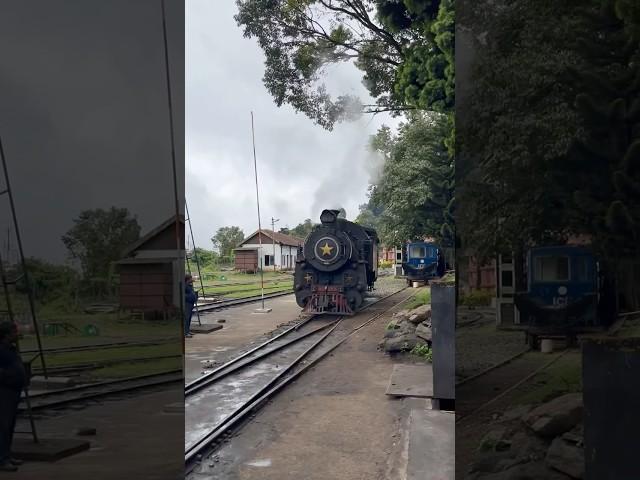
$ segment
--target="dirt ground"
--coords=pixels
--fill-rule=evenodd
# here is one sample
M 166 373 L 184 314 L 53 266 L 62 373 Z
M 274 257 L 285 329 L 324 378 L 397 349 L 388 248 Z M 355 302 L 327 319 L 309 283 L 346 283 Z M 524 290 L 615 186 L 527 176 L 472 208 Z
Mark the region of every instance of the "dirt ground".
M 210 459 L 204 459 L 199 470 L 191 475 L 195 479 L 256 480 L 282 480 L 293 479 L 318 480 L 334 479 L 347 480 L 402 479 L 406 469 L 407 453 L 407 419 L 410 408 L 416 406 L 415 399 L 395 399 L 385 395 L 394 364 L 417 362 L 413 357 L 391 358 L 376 348 L 394 311 L 390 311 L 354 336 L 287 388 L 267 405 Z M 398 300 L 414 293 L 409 290 L 397 295 Z M 358 323 L 369 317 L 364 312 Z
M 137 396 L 116 400 L 111 400 L 82 409 L 70 409 L 59 415 L 38 421 L 36 425 L 40 436 L 44 438 L 64 437 L 91 441 L 91 449 L 55 462 L 28 462 L 21 466 L 18 472 L 5 476 L 17 480 L 41 480 L 54 479 L 77 480 L 122 480 L 126 479 L 175 480 L 184 476 L 183 471 L 184 417 L 182 413 L 164 413 L 165 405 L 183 401 L 183 388 L 179 384 L 163 391 L 142 393 Z M 74 435 L 77 428 L 96 428 L 96 435 L 83 437 Z M 19 425 L 18 430 L 26 431 L 25 425 Z

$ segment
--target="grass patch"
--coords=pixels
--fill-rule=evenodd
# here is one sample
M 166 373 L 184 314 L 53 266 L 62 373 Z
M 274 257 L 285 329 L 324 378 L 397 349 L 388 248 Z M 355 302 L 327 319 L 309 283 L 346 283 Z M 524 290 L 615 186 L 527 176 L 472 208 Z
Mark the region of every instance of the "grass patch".
M 410 310 L 419 306 L 431 303 L 431 293 L 429 287 L 424 287 L 426 288 L 420 290 L 412 299 L 408 301 L 405 308 Z
M 153 374 L 173 370 L 181 369 L 183 362 L 182 358 L 168 358 L 145 362 L 140 362 L 128 364 L 120 364 L 99 369 L 91 372 L 90 378 L 98 380 L 123 378 L 136 376 Z
M 413 355 L 415 355 L 428 361 L 428 362 L 432 362 L 433 354 L 432 349 L 427 345 L 417 345 L 409 352 Z
M 530 383 L 533 387 L 519 397 L 515 403 L 523 405 L 543 403 L 563 394 L 581 392 L 582 388 L 581 377 L 582 379 L 582 361 L 580 352 L 569 352 L 552 365 L 534 377 Z
M 108 349 L 90 350 L 84 351 L 55 353 L 45 354 L 45 359 L 47 366 L 52 367 L 70 366 L 73 365 L 107 361 L 133 359 L 157 356 L 172 355 L 182 355 L 182 346 L 180 342 L 173 342 L 167 344 L 132 347 L 124 347 Z M 38 360 L 36 360 L 34 366 L 39 369 L 40 364 Z M 31 358 L 33 354 L 25 354 L 24 358 Z

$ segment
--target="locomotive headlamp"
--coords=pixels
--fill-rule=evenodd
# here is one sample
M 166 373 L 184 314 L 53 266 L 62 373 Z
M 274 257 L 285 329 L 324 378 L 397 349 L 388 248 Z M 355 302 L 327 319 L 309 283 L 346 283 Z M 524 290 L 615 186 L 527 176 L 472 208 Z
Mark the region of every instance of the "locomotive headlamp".
M 567 293 L 567 288 L 564 286 L 560 286 L 558 289 L 558 294 L 561 295 L 566 295 Z

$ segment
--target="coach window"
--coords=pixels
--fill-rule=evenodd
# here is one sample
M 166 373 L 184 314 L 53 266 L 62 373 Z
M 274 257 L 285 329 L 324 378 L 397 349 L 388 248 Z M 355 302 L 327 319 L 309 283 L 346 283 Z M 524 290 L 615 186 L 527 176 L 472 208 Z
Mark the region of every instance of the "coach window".
M 544 282 L 554 282 L 569 281 L 569 258 L 565 256 L 559 257 L 545 256 L 547 257 L 538 257 L 535 259 L 534 274 L 534 280 Z
M 426 248 L 423 246 L 411 246 L 409 250 L 409 257 L 412 258 L 422 258 L 426 257 Z

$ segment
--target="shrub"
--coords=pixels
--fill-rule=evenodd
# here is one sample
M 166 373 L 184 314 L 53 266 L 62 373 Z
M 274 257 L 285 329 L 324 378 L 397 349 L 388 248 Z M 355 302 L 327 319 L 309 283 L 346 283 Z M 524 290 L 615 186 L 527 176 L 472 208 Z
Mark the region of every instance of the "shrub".
M 490 306 L 493 295 L 490 291 L 480 290 L 476 290 L 462 296 L 460 300 L 460 304 L 466 306 L 470 307 L 483 306 Z

